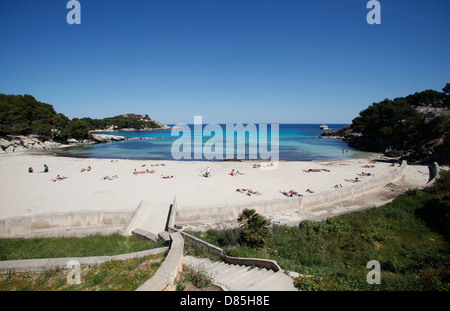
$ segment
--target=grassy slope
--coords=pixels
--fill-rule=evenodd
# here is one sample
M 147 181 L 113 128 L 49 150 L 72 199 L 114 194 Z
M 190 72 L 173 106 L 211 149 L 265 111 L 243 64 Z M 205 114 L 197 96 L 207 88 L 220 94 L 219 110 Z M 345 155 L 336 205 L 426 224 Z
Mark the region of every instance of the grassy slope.
M 450 262 L 448 238 L 449 201 L 450 185 L 448 172 L 443 172 L 438 184 L 429 190 L 413 190 L 396 198 L 393 202 L 380 207 L 343 215 L 319 222 L 305 221 L 297 227 L 273 226 L 273 237 L 267 240 L 265 247 L 257 249 L 239 245 L 239 230 L 225 231 L 210 230 L 205 234 L 195 233 L 202 238 L 225 249 L 226 253 L 233 256 L 269 258 L 277 261 L 283 269 L 299 272 L 313 277 L 301 277 L 296 280 L 296 285 L 303 290 L 449 290 Z M 381 265 L 381 284 L 368 285 L 366 275 L 371 270 L 365 267 L 370 260 L 378 260 Z

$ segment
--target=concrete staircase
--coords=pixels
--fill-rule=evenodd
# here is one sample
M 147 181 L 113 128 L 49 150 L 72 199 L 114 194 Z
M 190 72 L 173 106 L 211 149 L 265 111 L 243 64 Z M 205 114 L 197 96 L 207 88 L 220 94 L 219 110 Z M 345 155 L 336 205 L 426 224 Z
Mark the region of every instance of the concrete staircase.
M 184 256 L 185 265 L 203 273 L 213 279 L 213 283 L 221 286 L 230 291 L 297 291 L 293 284 L 293 279 L 282 271 L 276 272 L 269 270 L 246 266 L 229 264 L 224 262 L 213 261 L 209 259 L 190 256 Z

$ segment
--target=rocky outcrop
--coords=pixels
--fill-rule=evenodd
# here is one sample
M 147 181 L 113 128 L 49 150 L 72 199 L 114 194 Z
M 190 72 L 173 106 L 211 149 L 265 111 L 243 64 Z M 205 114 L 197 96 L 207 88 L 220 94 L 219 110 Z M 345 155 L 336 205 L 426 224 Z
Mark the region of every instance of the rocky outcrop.
M 52 141 L 42 140 L 36 136 L 31 135 L 29 136 L 9 136 L 6 138 L 0 138 L 0 153 L 17 153 L 26 151 L 31 150 L 44 150 L 61 147 L 62 144 Z
M 394 157 L 411 162 L 429 162 L 448 163 L 448 159 L 450 140 L 445 136 L 436 138 L 432 140 L 425 141 L 421 141 L 416 144 L 392 146 L 381 138 L 375 139 L 366 137 L 362 134 L 354 131 L 350 125 L 335 131 L 328 131 L 321 134 L 321 137 L 326 138 L 334 138 L 342 140 L 348 143 L 349 146 L 358 150 L 383 153 L 386 157 Z
M 117 141 L 121 141 L 131 139 L 126 137 L 117 135 L 99 134 L 92 134 L 92 138 L 94 142 L 101 143 L 112 142 Z
M 388 145 L 384 140 L 380 139 L 374 139 L 365 137 L 362 133 L 356 132 L 349 125 L 345 127 L 334 131 L 327 131 L 321 134 L 321 137 L 326 138 L 334 138 L 342 140 L 346 142 L 351 147 L 360 150 L 364 151 L 377 152 L 384 152 L 388 146 Z
M 72 138 L 63 143 L 43 139 L 35 135 L 21 136 L 9 136 L 4 138 L 0 138 L 0 154 L 11 153 L 17 153 L 27 151 L 38 151 L 49 150 L 55 148 L 60 148 L 78 144 L 88 144 L 103 143 L 127 140 L 131 139 L 123 136 L 100 134 L 92 134 L 92 139 L 76 139 Z

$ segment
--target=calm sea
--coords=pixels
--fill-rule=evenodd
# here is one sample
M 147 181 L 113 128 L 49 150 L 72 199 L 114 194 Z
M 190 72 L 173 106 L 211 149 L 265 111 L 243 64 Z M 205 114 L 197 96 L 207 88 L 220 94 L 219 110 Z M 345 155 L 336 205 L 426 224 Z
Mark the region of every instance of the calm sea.
M 172 144 L 181 137 L 177 135 L 172 135 L 172 130 L 158 130 L 156 131 L 124 132 L 104 133 L 136 138 L 133 140 L 75 147 L 64 148 L 57 151 L 58 155 L 75 157 L 120 159 L 159 160 L 173 160 L 172 151 Z M 320 124 L 279 124 L 279 160 L 303 161 L 318 160 L 334 160 L 356 158 L 363 158 L 370 157 L 371 153 L 358 151 L 348 147 L 347 143 L 336 139 L 318 138 L 323 131 L 320 128 Z M 267 131 L 267 151 L 271 151 L 271 128 L 268 124 Z M 225 142 L 226 135 L 230 135 L 226 130 L 226 124 L 221 124 L 224 138 L 223 153 L 225 158 L 226 147 Z M 328 124 L 330 130 L 340 129 L 348 124 Z M 207 142 L 213 136 L 204 136 L 203 134 L 202 139 L 203 143 Z M 194 137 L 194 126 L 189 124 L 192 137 Z M 248 156 L 249 144 L 247 143 L 245 159 L 249 159 Z M 193 159 L 194 145 L 191 146 L 192 154 L 191 160 Z M 187 133 L 178 134 L 188 138 Z M 237 141 L 237 135 L 233 132 L 230 133 L 235 135 L 235 141 Z M 198 136 L 200 132 L 195 132 Z M 343 149 L 348 151 L 343 153 Z M 234 152 L 237 150 L 235 145 Z M 247 133 L 247 142 L 249 135 Z M 258 131 L 258 125 L 256 125 Z

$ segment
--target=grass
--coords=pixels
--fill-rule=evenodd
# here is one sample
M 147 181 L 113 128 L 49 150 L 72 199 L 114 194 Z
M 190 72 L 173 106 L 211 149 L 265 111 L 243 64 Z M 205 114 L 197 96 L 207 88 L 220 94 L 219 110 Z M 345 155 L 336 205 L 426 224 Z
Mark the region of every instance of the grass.
M 52 270 L 42 273 L 10 273 L 0 276 L 0 290 L 5 291 L 19 290 L 34 291 L 105 291 L 109 290 L 118 291 L 131 291 L 136 289 L 151 277 L 156 272 L 167 254 L 163 254 L 154 255 L 123 261 L 113 261 L 90 267 L 81 266 L 80 276 L 81 284 L 69 284 L 67 276 L 71 270 L 67 269 Z M 153 242 L 132 236 L 127 237 L 116 234 L 106 236 L 91 236 L 80 238 L 43 238 L 21 239 L 0 239 L 0 260 L 12 260 L 50 258 L 101 256 L 109 256 L 146 250 L 165 246 L 164 242 L 160 240 Z
M 262 248 L 252 248 L 239 244 L 240 229 L 226 230 L 210 230 L 205 233 L 190 232 L 206 241 L 223 248 L 227 255 L 241 257 L 256 257 L 276 260 L 283 269 L 297 272 L 313 277 L 300 277 L 295 280 L 295 285 L 302 290 L 382 290 L 389 291 L 412 290 L 450 290 L 450 271 L 449 238 L 448 232 L 450 216 L 450 173 L 443 171 L 437 184 L 428 190 L 412 190 L 398 197 L 392 202 L 383 206 L 330 218 L 325 221 L 303 221 L 298 227 L 272 226 L 272 236 Z M 381 265 L 381 284 L 368 284 L 366 280 L 367 273 L 371 270 L 365 267 L 370 260 L 377 260 Z
M 49 258 L 72 257 L 103 256 L 110 256 L 119 254 L 135 252 L 164 246 L 162 241 L 152 242 L 132 236 L 122 236 L 117 234 L 106 236 L 94 235 L 81 238 L 41 238 L 19 239 L 0 239 L 0 260 L 10 260 L 33 259 Z
M 70 270 L 66 269 L 48 271 L 43 273 L 23 273 L 0 275 L 0 290 L 3 291 L 133 291 L 148 280 L 156 271 L 162 263 L 166 254 L 162 253 L 160 254 L 122 261 L 117 261 L 107 262 L 100 265 L 86 267 L 82 266 L 80 273 L 80 284 L 71 284 L 66 280 Z

